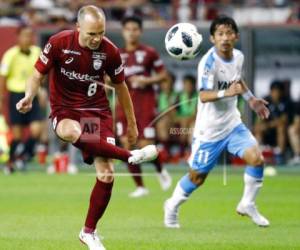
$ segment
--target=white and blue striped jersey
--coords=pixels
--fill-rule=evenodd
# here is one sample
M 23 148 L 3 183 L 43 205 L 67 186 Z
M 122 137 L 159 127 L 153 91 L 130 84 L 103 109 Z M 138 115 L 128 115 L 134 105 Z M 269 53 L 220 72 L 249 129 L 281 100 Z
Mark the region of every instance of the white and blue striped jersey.
M 198 101 L 197 114 L 194 132 L 194 138 L 204 142 L 218 141 L 226 137 L 235 127 L 241 123 L 240 113 L 237 107 L 237 96 L 233 97 L 228 97 L 212 102 L 201 103 L 200 97 Z M 213 46 L 201 59 L 198 66 L 198 90 L 213 90 L 215 91 L 227 89 L 233 81 L 241 79 L 242 69 L 244 58 L 242 52 L 236 49 L 233 50 L 233 57 L 231 61 L 225 61 L 217 55 L 216 49 Z

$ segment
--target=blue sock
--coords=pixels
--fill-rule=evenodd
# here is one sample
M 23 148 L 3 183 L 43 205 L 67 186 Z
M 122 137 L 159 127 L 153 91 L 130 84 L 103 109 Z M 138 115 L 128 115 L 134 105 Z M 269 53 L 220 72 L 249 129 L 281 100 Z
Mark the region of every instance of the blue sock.
M 198 186 L 193 183 L 190 179 L 188 174 L 184 176 L 183 176 L 179 182 L 181 187 L 184 191 L 185 193 L 189 195 L 196 189 L 197 189 Z
M 251 176 L 258 179 L 262 179 L 263 177 L 263 166 L 259 166 L 255 167 L 251 166 L 248 165 L 247 167 L 246 165 L 245 172 L 246 173 Z

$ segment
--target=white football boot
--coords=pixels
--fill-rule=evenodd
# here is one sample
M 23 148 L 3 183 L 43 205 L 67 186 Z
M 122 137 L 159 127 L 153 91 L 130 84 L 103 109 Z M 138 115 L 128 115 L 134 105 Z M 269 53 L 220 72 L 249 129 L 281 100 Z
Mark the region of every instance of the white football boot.
M 260 214 L 257 208 L 254 204 L 245 205 L 240 202 L 237 207 L 236 209 L 237 213 L 243 216 L 249 216 L 255 224 L 261 227 L 267 227 L 271 224 L 270 223 L 264 216 Z
M 129 197 L 134 198 L 139 198 L 145 196 L 149 194 L 149 190 L 147 188 L 143 187 L 137 187 L 136 190 L 129 194 Z
M 158 173 L 158 179 L 161 187 L 163 191 L 165 191 L 169 189 L 171 187 L 172 183 L 172 179 L 167 170 L 164 168 L 161 173 Z
M 85 234 L 84 229 L 82 229 L 79 234 L 79 238 L 82 243 L 88 246 L 89 250 L 106 250 L 101 241 L 98 235 L 97 234 L 96 230 L 92 233 L 86 233 Z
M 175 208 L 171 207 L 167 199 L 166 202 L 164 204 L 164 223 L 165 227 L 170 228 L 180 228 L 180 225 L 178 221 L 178 208 Z
M 128 159 L 128 163 L 133 164 L 138 164 L 156 159 L 158 155 L 158 151 L 155 145 L 148 145 L 140 149 L 131 151 L 131 155 L 132 154 Z

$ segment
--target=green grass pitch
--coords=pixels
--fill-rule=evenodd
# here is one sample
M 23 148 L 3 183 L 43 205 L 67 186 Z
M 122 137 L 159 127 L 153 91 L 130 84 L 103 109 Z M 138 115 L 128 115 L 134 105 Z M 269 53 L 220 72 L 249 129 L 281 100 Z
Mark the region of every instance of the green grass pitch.
M 162 208 L 164 200 L 169 197 L 172 191 L 162 192 L 155 177 L 146 177 L 145 181 L 151 192 L 149 196 L 141 199 L 129 199 L 128 194 L 134 187 L 131 179 L 127 177 L 116 177 L 112 200 L 98 228 L 104 238 L 103 242 L 108 250 L 184 250 L 255 249 L 280 249 L 289 250 L 300 249 L 300 170 L 294 169 L 286 170 L 282 168 L 277 177 L 266 177 L 264 185 L 257 202 L 261 212 L 271 220 L 271 228 L 260 228 L 256 226 L 247 218 L 238 216 L 235 212 L 235 208 L 241 196 L 243 186 L 241 170 L 229 169 L 228 182 L 227 186 L 223 185 L 221 170 L 213 171 L 207 180 L 206 184 L 194 193 L 189 201 L 182 206 L 180 217 L 182 228 L 178 230 L 168 230 L 163 227 L 163 213 Z M 75 176 L 63 175 L 56 175 L 50 176 L 40 172 L 29 172 L 24 174 L 20 173 L 10 176 L 0 175 L 0 250 L 73 250 L 88 249 L 78 241 L 78 234 L 84 222 L 90 192 L 95 180 L 91 172 L 85 172 Z M 185 169 L 181 168 L 173 172 L 174 184 L 183 174 Z

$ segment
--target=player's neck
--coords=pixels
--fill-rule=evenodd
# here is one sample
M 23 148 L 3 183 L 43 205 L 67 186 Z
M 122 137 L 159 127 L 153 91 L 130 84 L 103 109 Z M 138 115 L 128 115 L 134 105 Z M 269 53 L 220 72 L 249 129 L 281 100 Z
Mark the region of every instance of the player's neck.
M 135 42 L 137 43 L 127 43 L 125 47 L 127 51 L 132 51 L 136 50 L 139 46 L 139 42 Z
M 224 52 L 217 50 L 216 51 L 217 55 L 222 59 L 225 61 L 231 61 L 233 58 L 233 51 Z

